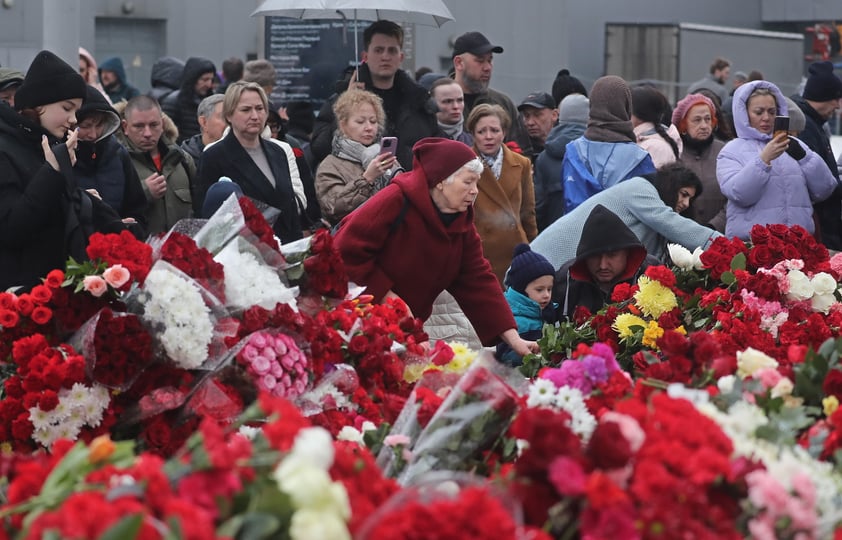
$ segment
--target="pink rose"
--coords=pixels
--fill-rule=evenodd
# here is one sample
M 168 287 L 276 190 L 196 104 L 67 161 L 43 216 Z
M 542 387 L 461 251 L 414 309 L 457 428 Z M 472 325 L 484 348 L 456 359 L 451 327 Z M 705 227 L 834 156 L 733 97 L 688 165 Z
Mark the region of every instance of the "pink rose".
M 112 287 L 116 289 L 121 287 L 127 283 L 131 277 L 128 269 L 119 264 L 116 264 L 106 269 L 103 273 L 104 280 Z
M 271 375 L 264 375 L 260 380 L 261 385 L 268 390 L 273 390 L 277 385 L 277 380 Z
M 84 290 L 88 292 L 95 297 L 101 297 L 108 289 L 108 284 L 102 277 L 94 275 L 86 276 L 83 280 L 83 284 Z
M 406 435 L 398 434 L 393 435 L 389 435 L 384 438 L 383 444 L 391 447 L 399 445 L 407 446 L 410 442 L 410 438 Z
M 254 371 L 259 375 L 265 375 L 269 373 L 271 364 L 269 359 L 264 356 L 260 355 L 255 358 L 251 361 L 251 366 Z

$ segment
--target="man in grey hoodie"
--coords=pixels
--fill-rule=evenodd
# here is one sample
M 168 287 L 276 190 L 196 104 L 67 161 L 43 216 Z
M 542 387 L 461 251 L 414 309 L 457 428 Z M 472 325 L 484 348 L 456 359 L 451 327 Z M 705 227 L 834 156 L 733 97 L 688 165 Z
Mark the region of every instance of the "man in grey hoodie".
M 561 179 L 562 162 L 567 144 L 583 135 L 587 124 L 589 109 L 589 99 L 581 94 L 570 94 L 560 102 L 558 114 L 558 122 L 548 134 L 543 150 L 536 159 L 534 171 L 534 181 L 537 225 L 539 232 L 547 227 L 564 214 L 564 200 L 563 183 Z

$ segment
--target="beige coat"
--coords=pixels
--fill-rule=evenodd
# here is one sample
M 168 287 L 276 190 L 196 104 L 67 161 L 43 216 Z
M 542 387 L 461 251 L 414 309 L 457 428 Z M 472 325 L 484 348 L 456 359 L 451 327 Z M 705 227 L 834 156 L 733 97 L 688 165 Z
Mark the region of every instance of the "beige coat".
M 367 181 L 363 176 L 364 170 L 360 163 L 340 158 L 329 154 L 319 165 L 315 177 L 315 187 L 318 201 L 322 211 L 322 216 L 332 224 L 336 224 L 344 217 L 363 203 L 375 193 L 375 186 Z
M 499 179 L 495 178 L 490 168 L 486 166 L 479 181 L 479 193 L 474 206 L 474 219 L 476 228 L 482 241 L 483 252 L 502 285 L 504 276 L 511 262 L 516 244 L 529 242 L 537 236 L 534 189 L 532 175 L 532 167 L 529 159 L 510 150 L 504 146 L 501 175 Z

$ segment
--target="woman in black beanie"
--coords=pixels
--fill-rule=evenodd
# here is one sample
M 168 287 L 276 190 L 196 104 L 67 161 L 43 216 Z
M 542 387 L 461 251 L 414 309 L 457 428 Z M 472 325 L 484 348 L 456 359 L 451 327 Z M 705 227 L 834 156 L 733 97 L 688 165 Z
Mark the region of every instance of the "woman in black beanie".
M 53 268 L 63 268 L 68 255 L 80 256 L 80 241 L 71 241 L 68 215 L 74 190 L 60 169 L 59 162 L 74 161 L 77 138 L 75 113 L 82 105 L 86 90 L 85 82 L 76 70 L 49 51 L 42 51 L 35 57 L 15 97 L 15 111 L 5 103 L 0 103 L 0 219 L 0 291 L 17 286 L 32 287 Z M 81 256 L 85 246 L 81 243 Z

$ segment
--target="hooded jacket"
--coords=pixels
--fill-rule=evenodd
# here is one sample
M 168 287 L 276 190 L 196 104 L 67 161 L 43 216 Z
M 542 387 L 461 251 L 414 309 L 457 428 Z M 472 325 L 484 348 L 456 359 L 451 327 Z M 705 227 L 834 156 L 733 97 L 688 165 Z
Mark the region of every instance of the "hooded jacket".
M 335 244 L 342 257 L 351 280 L 366 287 L 378 302 L 390 290 L 402 298 L 416 317 L 425 320 L 429 317 L 434 302 L 441 291 L 446 290 L 454 296 L 475 329 L 482 343 L 487 346 L 495 345 L 503 332 L 517 327 L 500 285 L 482 251 L 481 242 L 473 223 L 473 207 L 457 215 L 449 227 L 444 224 L 431 197 L 424 169 L 416 159 L 413 170 L 395 177 L 392 182 L 345 218 L 335 237 Z M 404 218 L 394 230 L 390 230 L 404 206 L 405 199 L 409 202 Z
M 398 148 L 396 154 L 399 163 L 406 166 L 412 162 L 412 149 L 414 144 L 423 138 L 434 136 L 438 133 L 437 121 L 427 91 L 419 85 L 403 70 L 398 70 L 395 75 L 393 87 L 400 97 L 399 113 L 396 118 L 387 117 L 383 136 L 394 136 L 398 138 Z M 348 88 L 348 80 L 339 82 L 340 90 L 326 101 L 316 118 L 311 143 L 315 170 L 321 161 L 331 153 L 334 133 L 338 126 L 333 107 L 340 93 Z M 368 91 L 375 91 L 367 64 L 361 64 L 358 69 L 358 77 Z
M 562 162 L 567 144 L 583 136 L 586 125 L 572 122 L 560 123 L 552 128 L 545 143 L 544 150 L 536 157 L 534 173 L 534 185 L 536 205 L 536 218 L 538 230 L 543 230 L 564 214 L 564 191 L 561 176 Z
M 73 169 L 78 186 L 83 189 L 96 189 L 104 201 L 121 216 L 134 218 L 145 229 L 145 214 L 147 203 L 138 177 L 127 150 L 122 146 L 114 135 L 120 125 L 120 117 L 99 91 L 88 85 L 88 92 L 84 103 L 77 113 L 77 120 L 81 122 L 93 113 L 100 113 L 106 116 L 105 128 L 100 138 L 95 141 L 79 141 L 76 152 L 77 161 Z
M 795 138 L 793 142 L 801 145 L 806 151 L 806 156 L 797 161 L 785 152 L 771 162 L 769 166 L 761 160 L 760 153 L 771 139 L 771 135 L 763 133 L 750 126 L 746 107 L 748 98 L 756 88 L 768 88 L 773 94 L 777 103 L 779 115 L 787 115 L 787 106 L 784 96 L 774 84 L 762 80 L 747 83 L 739 87 L 734 94 L 733 108 L 735 129 L 738 138 L 728 142 L 717 157 L 717 176 L 722 193 L 728 200 L 726 212 L 726 236 L 748 239 L 753 225 L 781 224 L 801 226 L 813 234 L 814 228 L 812 203 L 828 198 L 837 186 L 837 181 L 821 158 Z
M 798 136 L 808 147 L 819 155 L 835 177 L 839 179 L 839 169 L 835 160 L 830 141 L 823 127 L 826 121 L 806 100 L 799 96 L 794 96 L 792 99 L 804 114 L 806 123 L 805 128 Z M 842 185 L 838 184 L 831 196 L 824 200 L 813 205 L 819 221 L 822 242 L 830 249 L 837 250 L 842 250 L 842 210 Z
M 209 59 L 198 57 L 190 57 L 185 63 L 180 87 L 166 96 L 161 103 L 162 111 L 171 118 L 177 127 L 179 132 L 176 143 L 178 144 L 200 132 L 200 127 L 197 116 L 198 104 L 206 97 L 195 94 L 195 84 L 204 73 L 215 73 L 215 66 Z
M 185 67 L 185 63 L 179 59 L 174 57 L 165 56 L 160 58 L 153 64 L 151 72 L 151 88 L 148 95 L 156 100 L 160 103 L 167 95 L 180 88 L 183 73 Z
M 575 258 L 565 263 L 556 273 L 553 290 L 553 301 L 559 304 L 558 316 L 560 320 L 565 318 L 570 319 L 578 306 L 583 306 L 593 314 L 609 302 L 611 291 L 603 291 L 591 275 L 587 267 L 587 259 L 592 256 L 612 251 L 627 250 L 626 267 L 610 286 L 612 290 L 617 283 L 634 281 L 650 264 L 658 264 L 657 259 L 648 257 L 646 249 L 637 237 L 617 215 L 601 205 L 596 205 L 591 211 L 583 227 Z
M 631 230 L 644 246 L 649 254 L 660 260 L 665 260 L 665 241 L 679 244 L 692 251 L 697 247 L 707 248 L 713 240 L 721 234 L 680 215 L 664 203 L 653 183 L 643 177 L 635 177 L 603 191 L 590 198 L 572 212 L 564 215 L 539 234 L 531 244 L 532 250 L 546 257 L 554 267 L 559 268 L 569 260 L 575 258 L 585 222 L 595 206 L 599 203 L 615 214 Z
M 121 101 L 127 101 L 136 96 L 140 95 L 139 90 L 135 87 L 128 83 L 123 63 L 120 57 L 110 57 L 101 63 L 98 70 L 101 80 L 101 74 L 103 70 L 111 71 L 116 74 L 117 80 L 118 81 L 109 86 L 104 86 L 105 91 L 111 103 L 117 103 Z

